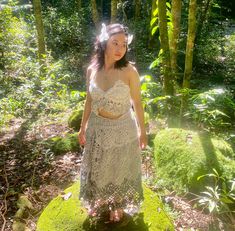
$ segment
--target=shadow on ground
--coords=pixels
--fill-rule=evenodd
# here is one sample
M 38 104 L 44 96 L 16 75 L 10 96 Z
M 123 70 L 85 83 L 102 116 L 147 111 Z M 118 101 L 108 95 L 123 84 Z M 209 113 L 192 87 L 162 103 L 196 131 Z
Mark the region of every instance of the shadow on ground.
M 112 223 L 106 224 L 101 220 L 95 224 L 92 224 L 91 220 L 88 218 L 84 221 L 83 225 L 83 229 L 86 231 L 147 231 L 149 230 L 148 226 L 149 225 L 145 223 L 144 219 L 144 215 L 145 214 L 141 213 L 137 215 L 139 216 L 132 217 L 128 217 L 124 219 L 121 223 Z

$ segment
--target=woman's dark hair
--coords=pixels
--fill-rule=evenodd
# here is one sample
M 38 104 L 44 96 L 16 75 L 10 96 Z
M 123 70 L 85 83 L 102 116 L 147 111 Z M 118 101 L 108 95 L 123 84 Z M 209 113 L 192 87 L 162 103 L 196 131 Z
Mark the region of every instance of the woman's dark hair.
M 90 64 L 97 70 L 101 70 L 101 69 L 104 65 L 104 56 L 107 43 L 107 40 L 100 42 L 98 38 L 96 39 L 95 45 L 94 54 L 91 60 L 91 62 Z M 128 37 L 128 28 L 123 26 L 122 24 L 111 24 L 106 27 L 109 37 L 116 34 L 123 33 Z M 126 67 L 129 62 L 127 61 L 126 57 L 127 49 L 126 52 L 122 58 L 115 63 L 114 68 L 119 68 Z

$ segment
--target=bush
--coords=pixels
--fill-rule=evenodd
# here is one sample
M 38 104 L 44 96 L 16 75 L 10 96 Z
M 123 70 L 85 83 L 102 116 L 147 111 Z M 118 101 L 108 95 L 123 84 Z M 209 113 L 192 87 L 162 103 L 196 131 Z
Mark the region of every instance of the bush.
M 74 111 L 70 117 L 69 118 L 68 124 L 70 128 L 72 128 L 76 131 L 78 131 L 80 128 L 80 126 L 82 118 L 83 110 L 79 109 L 81 110 L 77 109 L 79 110 Z
M 202 190 L 204 186 L 212 183 L 205 180 L 198 182 L 197 177 L 211 172 L 214 167 L 225 179 L 232 179 L 235 175 L 235 155 L 230 145 L 226 141 L 217 138 L 213 138 L 207 133 L 200 133 L 179 129 L 169 129 L 167 130 L 163 130 L 157 134 L 154 140 L 154 152 L 155 164 L 158 180 L 162 181 L 163 185 L 170 187 L 179 192 L 185 191 L 198 192 Z
M 55 8 L 48 7 L 45 15 L 44 25 L 45 23 L 45 29 L 47 36 L 47 43 L 49 48 L 60 57 L 64 57 L 64 53 L 74 50 L 85 53 L 89 52 L 89 48 L 90 40 L 92 37 L 88 28 L 88 25 L 92 22 L 87 22 L 85 19 L 85 14 L 87 14 L 86 10 L 76 11 L 71 12 L 67 15 Z M 84 61 L 82 56 L 75 57 L 81 62 Z M 54 22 L 52 28 L 51 24 L 52 20 Z
M 77 139 L 77 133 L 73 133 L 75 134 L 71 134 L 65 135 L 67 136 L 63 138 L 61 137 L 54 137 L 46 141 L 45 142 L 47 147 L 51 149 L 51 151 L 57 155 L 59 155 L 64 154 L 68 152 L 73 151 L 79 152 L 80 150 L 80 146 Z
M 226 129 L 231 129 L 233 125 L 234 118 L 235 104 L 233 100 L 232 94 L 227 91 L 223 89 L 212 89 L 210 90 L 196 94 L 190 97 L 189 102 L 188 112 L 184 116 L 191 119 L 195 123 L 196 123 L 198 127 L 202 127 L 208 131 L 218 132 L 222 132 Z

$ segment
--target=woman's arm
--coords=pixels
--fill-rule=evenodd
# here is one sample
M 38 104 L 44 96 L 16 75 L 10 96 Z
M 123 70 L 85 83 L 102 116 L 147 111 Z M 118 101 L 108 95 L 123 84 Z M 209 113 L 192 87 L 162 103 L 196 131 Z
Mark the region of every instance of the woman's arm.
M 92 69 L 88 67 L 86 75 L 86 89 L 87 93 L 85 101 L 84 109 L 81 122 L 80 129 L 78 135 L 79 144 L 84 145 L 86 141 L 85 138 L 85 133 L 88 119 L 90 115 L 91 111 L 91 96 L 89 91 L 90 77 L 92 70 Z
M 134 67 L 130 65 L 128 76 L 129 76 L 130 90 L 132 100 L 137 119 L 139 126 L 140 140 L 140 144 L 141 148 L 145 148 L 147 144 L 147 138 L 145 126 L 144 121 L 144 112 L 141 100 L 141 93 L 140 80 L 139 75 L 135 67 Z

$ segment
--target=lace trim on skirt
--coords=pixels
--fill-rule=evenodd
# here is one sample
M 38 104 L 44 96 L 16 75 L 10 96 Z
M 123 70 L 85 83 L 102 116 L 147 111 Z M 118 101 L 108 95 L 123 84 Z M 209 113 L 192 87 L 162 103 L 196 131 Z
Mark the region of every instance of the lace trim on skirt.
M 113 120 L 98 116 L 92 113 L 89 119 L 86 134 L 86 144 L 84 148 L 81 170 L 81 184 L 79 197 L 85 207 L 98 213 L 116 208 L 123 208 L 126 213 L 133 214 L 139 211 L 140 204 L 143 199 L 143 193 L 141 181 L 141 152 L 139 147 L 137 131 L 137 125 L 135 120 L 131 113 L 128 113 L 116 120 Z

